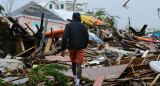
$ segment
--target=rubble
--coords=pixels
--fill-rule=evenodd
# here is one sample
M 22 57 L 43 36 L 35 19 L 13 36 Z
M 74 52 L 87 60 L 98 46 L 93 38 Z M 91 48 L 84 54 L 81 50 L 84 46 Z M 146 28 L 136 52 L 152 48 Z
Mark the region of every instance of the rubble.
M 158 79 L 160 75 L 158 71 L 154 72 L 153 68 L 148 65 L 154 62 L 152 61 L 158 62 L 160 58 L 159 43 L 159 38 L 155 36 L 149 37 L 144 36 L 147 25 L 145 25 L 140 32 L 136 31 L 131 27 L 129 29 L 134 33 L 129 33 L 122 31 L 116 30 L 111 28 L 107 29 L 104 28 L 103 25 L 96 25 L 94 24 L 90 30 L 89 28 L 89 34 L 90 40 L 87 48 L 86 48 L 81 81 L 84 86 L 88 86 L 92 85 L 97 86 L 105 85 L 103 86 L 112 85 L 110 86 L 125 85 L 123 86 L 130 85 L 146 86 L 159 85 Z M 0 72 L 1 70 L 0 76 L 3 80 L 2 84 L 5 84 L 2 86 L 7 86 L 7 83 L 12 83 L 20 85 L 24 84 L 28 84 L 28 80 L 31 78 L 27 75 L 30 71 L 34 70 L 33 66 L 42 65 L 55 64 L 64 65 L 68 67 L 68 71 L 63 72 L 69 79 L 73 80 L 71 69 L 71 64 L 67 50 L 64 52 L 66 53 L 65 57 L 62 57 L 59 52 L 61 40 L 54 33 L 50 34 L 50 37 L 45 37 L 46 30 L 48 21 L 44 18 L 44 14 L 42 12 L 41 23 L 40 29 L 37 25 L 37 32 L 32 31 L 32 29 L 26 24 L 28 28 L 24 28 L 14 19 L 8 16 L 8 20 L 14 24 L 11 26 L 3 19 L 0 18 L 0 46 L 1 54 L 0 52 L 1 57 L 0 62 Z M 37 84 L 43 85 L 41 84 L 47 84 L 43 81 Z M 58 82 L 52 81 L 56 84 Z M 45 20 L 44 25 L 43 23 L 44 19 Z M 158 66 L 158 70 L 160 70 Z M 51 31 L 52 33 L 52 28 Z

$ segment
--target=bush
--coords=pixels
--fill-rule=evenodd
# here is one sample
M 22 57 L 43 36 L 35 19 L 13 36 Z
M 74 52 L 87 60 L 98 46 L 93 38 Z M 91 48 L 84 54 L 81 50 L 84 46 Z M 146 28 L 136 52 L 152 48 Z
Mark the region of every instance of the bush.
M 67 86 L 67 82 L 69 82 L 69 79 L 64 75 L 65 74 L 59 71 L 67 71 L 67 67 L 65 66 L 60 65 L 56 64 L 49 64 L 51 65 L 46 65 L 44 66 L 40 65 L 34 69 L 27 75 L 29 79 L 29 83 L 32 85 L 36 85 L 40 83 L 45 82 L 46 85 L 49 86 L 55 86 L 57 84 L 61 86 Z M 54 77 L 54 81 L 53 82 L 48 79 L 47 76 L 51 76 Z

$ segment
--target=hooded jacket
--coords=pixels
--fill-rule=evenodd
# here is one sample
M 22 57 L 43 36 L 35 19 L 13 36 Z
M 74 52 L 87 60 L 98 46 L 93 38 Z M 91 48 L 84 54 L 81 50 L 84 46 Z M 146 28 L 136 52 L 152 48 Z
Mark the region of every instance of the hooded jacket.
M 66 25 L 63 35 L 61 45 L 61 49 L 64 50 L 66 49 L 66 45 L 68 44 L 68 48 L 71 49 L 82 49 L 87 47 L 87 45 L 89 38 L 88 32 L 85 25 L 81 23 L 81 17 L 79 13 L 73 13 L 72 19 L 73 18 L 72 22 Z

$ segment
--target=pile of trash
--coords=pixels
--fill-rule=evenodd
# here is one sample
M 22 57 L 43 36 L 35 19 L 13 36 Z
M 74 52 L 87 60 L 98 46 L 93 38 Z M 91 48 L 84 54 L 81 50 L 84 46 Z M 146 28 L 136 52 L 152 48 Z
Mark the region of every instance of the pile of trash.
M 114 86 L 121 85 L 134 85 L 142 86 L 142 85 L 146 86 L 159 85 L 158 79 L 160 75 L 159 73 L 160 71 L 160 41 L 159 36 L 150 36 L 152 37 L 145 36 L 145 30 L 147 26 L 146 24 L 139 32 L 134 30 L 131 26 L 129 29 L 131 32 L 127 32 L 110 28 L 106 29 L 103 25 L 93 25 L 91 29 L 89 29 L 89 42 L 87 47 L 85 53 L 82 76 L 81 80 L 81 84 L 85 86 L 99 86 L 103 85 L 105 86 L 110 85 Z M 37 32 L 32 31 L 32 30 L 26 23 L 27 28 L 23 28 L 17 21 L 10 17 L 8 17 L 8 21 L 12 22 L 12 27 L 5 21 L 0 18 L 0 47 L 1 51 L 0 53 L 1 57 L 0 64 L 0 72 L 1 70 L 0 76 L 2 80 L 0 84 L 7 86 L 7 83 L 11 83 L 19 85 L 32 85 L 28 82 L 34 81 L 29 77 L 32 75 L 29 73 L 37 70 L 33 68 L 39 66 L 37 65 L 51 67 L 47 65 L 53 64 L 56 65 L 55 68 L 63 66 L 62 68 L 63 73 L 69 78 L 71 82 L 68 82 L 67 85 L 70 85 L 73 79 L 71 69 L 71 62 L 68 54 L 68 50 L 65 50 L 66 55 L 63 58 L 58 50 L 62 47 L 60 47 L 61 40 L 60 37 L 52 33 L 50 38 L 46 38 L 45 35 L 48 21 L 43 19 L 44 15 L 42 13 L 41 24 L 40 29 L 37 24 Z M 47 76 L 50 81 L 58 84 L 55 78 Z M 45 81 L 37 81 L 37 85 L 46 85 Z M 43 25 L 43 21 L 45 21 L 44 27 Z M 64 68 L 68 66 L 68 70 Z M 45 69 L 38 69 L 43 71 Z

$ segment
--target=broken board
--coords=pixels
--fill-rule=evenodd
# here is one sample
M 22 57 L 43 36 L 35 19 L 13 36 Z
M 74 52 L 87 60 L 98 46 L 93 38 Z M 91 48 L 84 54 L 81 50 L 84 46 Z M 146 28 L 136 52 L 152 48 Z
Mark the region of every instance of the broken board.
M 120 76 L 125 70 L 128 66 L 128 64 L 123 64 L 125 65 L 120 65 L 107 67 L 95 68 L 84 68 L 82 71 L 82 76 L 91 80 L 96 80 L 96 78 L 98 75 L 102 75 L 106 77 L 104 78 L 107 79 L 119 78 Z M 73 76 L 72 71 L 70 68 L 67 72 L 64 72 L 66 76 Z
M 65 57 L 61 56 L 45 56 L 45 59 L 51 61 L 59 61 L 66 62 L 70 62 L 70 60 L 69 56 L 63 56 Z

